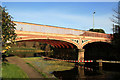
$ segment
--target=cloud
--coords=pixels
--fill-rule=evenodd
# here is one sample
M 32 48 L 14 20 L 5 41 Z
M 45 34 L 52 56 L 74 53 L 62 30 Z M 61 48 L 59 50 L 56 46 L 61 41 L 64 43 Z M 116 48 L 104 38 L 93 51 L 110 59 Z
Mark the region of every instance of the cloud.
M 52 14 L 54 13 L 50 14 L 50 12 L 48 16 L 51 16 L 50 20 L 51 18 L 51 21 L 62 22 L 58 24 L 62 24 L 64 25 L 69 24 L 73 24 L 69 27 L 73 28 L 71 27 L 74 26 L 73 29 L 75 27 L 79 29 L 82 29 L 87 30 L 85 29 L 89 30 L 87 29 L 92 28 L 93 24 L 93 16 L 78 15 L 73 15 L 69 14 L 68 16 L 68 14 L 58 13 Z M 111 31 L 112 25 L 111 27 L 112 23 L 109 18 L 113 15 L 109 14 L 104 14 L 106 15 L 97 16 L 96 15 L 94 20 L 95 24 L 95 28 L 100 28 L 105 29 L 105 32 L 106 30 L 109 34 Z M 55 22 L 50 22 L 53 23 Z

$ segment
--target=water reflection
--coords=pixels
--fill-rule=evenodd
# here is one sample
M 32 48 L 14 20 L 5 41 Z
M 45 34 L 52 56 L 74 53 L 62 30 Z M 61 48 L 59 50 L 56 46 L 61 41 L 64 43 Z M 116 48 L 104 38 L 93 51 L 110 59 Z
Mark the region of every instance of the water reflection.
M 78 65 L 73 68 L 74 69 L 63 71 L 54 71 L 52 74 L 56 75 L 54 76 L 61 80 L 68 80 L 66 79 L 73 80 L 97 80 L 100 79 L 98 80 L 104 79 L 108 79 L 113 80 L 117 79 L 115 80 L 120 80 L 119 75 L 120 77 L 120 72 L 110 71 L 106 71 L 102 69 L 104 68 L 100 67 L 96 68 L 91 68 L 84 66 L 80 66 Z
M 70 70 L 62 71 L 55 71 L 51 74 L 55 74 L 53 75 L 59 79 L 64 80 L 66 80 L 66 77 L 68 79 L 69 77 L 69 80 L 76 79 L 78 72 L 77 74 L 78 68 L 76 67 Z

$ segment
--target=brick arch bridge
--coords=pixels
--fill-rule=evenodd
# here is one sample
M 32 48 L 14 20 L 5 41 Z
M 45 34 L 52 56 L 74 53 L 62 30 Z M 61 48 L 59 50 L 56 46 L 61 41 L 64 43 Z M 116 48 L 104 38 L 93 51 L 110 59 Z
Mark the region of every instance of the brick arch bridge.
M 37 41 L 49 44 L 55 48 L 75 48 L 79 49 L 78 58 L 78 60 L 84 60 L 84 50 L 83 48 L 86 44 L 94 42 L 103 42 L 110 43 L 111 41 L 111 35 L 109 34 L 100 33 L 87 31 L 80 30 L 67 28 L 53 26 L 45 25 L 35 24 L 31 23 L 19 22 L 14 21 L 15 25 L 16 23 L 16 28 L 17 30 L 15 31 L 17 35 L 16 41 Z

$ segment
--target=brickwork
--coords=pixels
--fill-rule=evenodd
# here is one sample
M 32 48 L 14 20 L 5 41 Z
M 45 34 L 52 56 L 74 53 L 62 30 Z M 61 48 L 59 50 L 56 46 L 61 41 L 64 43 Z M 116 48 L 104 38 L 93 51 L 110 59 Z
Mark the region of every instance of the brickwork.
M 53 26 L 43 25 L 28 23 L 18 22 L 14 22 L 17 24 L 16 29 L 17 27 L 16 34 L 17 32 L 17 37 L 16 41 L 29 40 L 29 41 L 34 40 L 43 41 L 41 42 L 49 44 L 57 48 L 74 48 L 75 45 L 78 49 L 80 49 L 84 48 L 82 47 L 89 43 L 96 42 L 105 42 L 110 43 L 111 37 L 111 35 L 109 34 L 100 33 L 87 31 L 80 30 L 67 28 L 57 27 Z M 23 28 L 22 29 L 22 30 L 19 29 Z

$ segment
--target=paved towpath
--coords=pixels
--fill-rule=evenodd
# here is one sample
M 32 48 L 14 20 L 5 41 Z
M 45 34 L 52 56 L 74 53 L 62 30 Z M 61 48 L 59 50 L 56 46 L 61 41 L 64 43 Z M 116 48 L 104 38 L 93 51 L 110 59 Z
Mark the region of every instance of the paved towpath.
M 9 57 L 5 58 L 7 59 L 9 63 L 15 64 L 21 68 L 28 76 L 28 77 L 32 79 L 33 78 L 43 78 L 43 76 L 31 67 L 27 64 L 26 63 L 24 60 L 18 57 Z

